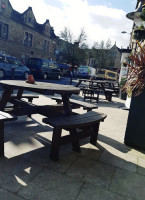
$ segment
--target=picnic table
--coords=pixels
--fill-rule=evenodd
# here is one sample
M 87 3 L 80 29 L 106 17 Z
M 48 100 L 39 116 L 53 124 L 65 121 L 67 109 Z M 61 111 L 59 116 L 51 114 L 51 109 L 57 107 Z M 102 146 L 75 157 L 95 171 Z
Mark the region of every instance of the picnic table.
M 72 106 L 71 108 L 72 103 L 70 103 L 70 96 L 73 94 L 79 94 L 80 89 L 73 86 L 48 83 L 44 82 L 35 82 L 35 84 L 30 84 L 25 81 L 11 80 L 2 80 L 0 83 L 3 87 L 2 97 L 0 101 L 0 111 L 6 111 L 6 106 L 8 102 L 14 104 L 12 113 L 19 116 L 20 115 L 40 114 L 44 116 L 43 122 L 54 127 L 51 145 L 50 158 L 55 161 L 58 160 L 59 150 L 59 145 L 72 142 L 73 150 L 77 152 L 81 152 L 80 151 L 79 139 L 90 136 L 90 144 L 96 145 L 99 127 L 100 122 L 106 118 L 106 115 L 102 113 L 91 111 L 83 114 L 79 114 L 72 111 Z M 61 95 L 62 104 L 38 106 L 34 104 L 22 100 L 24 90 L 25 91 L 29 91 L 41 94 L 48 94 L 52 95 L 57 94 Z M 70 135 L 61 137 L 62 128 L 69 131 Z M 18 93 L 14 96 L 12 95 L 15 89 Z M 4 153 L 4 146 L 2 141 L 1 147 L 2 147 Z M 79 127 L 79 133 L 77 130 Z M 82 102 L 79 104 L 82 105 Z M 77 100 L 77 104 L 79 103 Z
M 119 91 L 119 87 L 117 83 L 115 81 L 103 80 L 99 80 L 83 79 L 79 79 L 78 83 L 77 83 L 76 87 L 80 87 L 82 91 L 84 96 L 84 100 L 87 99 L 91 99 L 89 100 L 93 99 L 97 100 L 98 103 L 99 99 L 99 95 L 102 91 L 104 93 L 107 100 L 110 101 L 112 100 L 112 94 L 118 95 Z M 90 84 L 87 86 L 80 86 L 82 82 L 87 82 Z M 94 94 L 97 94 L 97 97 L 94 96 Z
M 79 88 L 76 88 L 72 86 L 69 86 L 57 84 L 42 82 L 37 82 L 34 84 L 30 84 L 25 81 L 13 80 L 2 80 L 0 83 L 3 87 L 3 92 L 2 97 L 0 103 L 0 110 L 2 111 L 5 109 L 6 105 L 8 102 L 12 102 L 11 100 L 11 97 L 15 89 L 17 92 L 16 98 L 13 102 L 18 102 L 15 104 L 19 104 L 17 103 L 20 102 L 22 103 L 22 101 L 16 101 L 16 100 L 20 100 L 22 98 L 24 91 L 28 91 L 37 93 L 42 94 L 47 94 L 54 95 L 56 92 L 56 94 L 60 94 L 62 97 L 63 104 L 65 112 L 66 115 L 70 115 L 71 112 L 69 98 L 72 94 L 79 94 L 80 90 Z

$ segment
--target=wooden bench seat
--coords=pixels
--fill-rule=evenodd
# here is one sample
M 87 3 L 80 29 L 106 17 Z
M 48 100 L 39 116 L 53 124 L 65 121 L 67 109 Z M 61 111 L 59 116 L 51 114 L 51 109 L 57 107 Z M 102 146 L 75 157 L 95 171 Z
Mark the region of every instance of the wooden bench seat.
M 92 88 L 82 88 L 81 91 L 82 89 L 82 94 L 84 97 L 84 102 L 87 98 L 88 99 L 91 101 L 92 100 L 96 100 L 97 104 L 99 102 L 99 98 L 100 90 L 99 90 Z M 96 95 L 98 96 L 95 96 Z
M 0 156 L 4 156 L 4 123 L 8 121 L 16 120 L 16 117 L 12 115 L 5 112 L 0 111 Z
M 49 113 L 51 114 L 42 120 L 45 123 L 50 125 L 54 127 L 53 132 L 52 142 L 51 145 L 50 158 L 55 161 L 58 160 L 59 150 L 59 148 L 61 144 L 72 143 L 73 150 L 77 152 L 81 152 L 80 151 L 79 139 L 87 137 L 91 136 L 90 137 L 90 143 L 94 145 L 96 145 L 99 127 L 100 122 L 105 120 L 106 116 L 105 114 L 92 111 L 91 111 L 84 114 L 76 114 L 68 116 L 63 115 L 54 113 Z M 62 128 L 63 129 L 68 130 L 70 134 L 71 135 L 61 137 Z
M 89 103 L 74 99 L 71 98 L 69 99 L 71 104 L 75 106 L 82 107 L 83 107 L 84 110 L 91 111 L 93 109 L 95 109 L 99 107 L 93 104 Z M 52 97 L 53 100 L 56 100 L 57 103 L 62 103 L 62 98 L 59 96 L 55 96 L 57 97 Z M 78 108 L 76 107 L 72 107 L 72 109 L 74 108 Z

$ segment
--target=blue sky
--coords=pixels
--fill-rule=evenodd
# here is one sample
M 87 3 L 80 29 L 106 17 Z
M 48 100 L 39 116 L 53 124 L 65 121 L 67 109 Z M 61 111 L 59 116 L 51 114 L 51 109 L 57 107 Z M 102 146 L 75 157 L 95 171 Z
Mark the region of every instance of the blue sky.
M 127 12 L 131 12 L 129 11 L 134 10 L 136 3 L 136 1 L 134 0 L 88 0 L 89 4 L 94 5 L 107 5 L 108 7 L 119 8 L 117 9 L 122 9 Z
M 126 14 L 135 10 L 135 7 L 137 0 L 20 0 L 10 0 L 12 7 L 20 13 L 24 12 L 30 5 L 32 7 L 34 14 L 38 23 L 44 23 L 48 18 L 51 26 L 54 28 L 55 33 L 59 36 L 60 32 L 65 28 L 63 27 L 68 27 L 74 35 L 74 39 L 76 39 L 80 32 L 83 27 L 88 37 L 87 42 L 90 47 L 92 46 L 94 42 L 98 42 L 102 40 L 107 41 L 109 38 L 112 42 L 112 46 L 116 42 L 117 46 L 121 48 L 121 47 L 126 48 L 129 44 L 129 34 L 121 34 L 122 30 L 130 33 L 132 28 L 132 21 L 126 18 Z

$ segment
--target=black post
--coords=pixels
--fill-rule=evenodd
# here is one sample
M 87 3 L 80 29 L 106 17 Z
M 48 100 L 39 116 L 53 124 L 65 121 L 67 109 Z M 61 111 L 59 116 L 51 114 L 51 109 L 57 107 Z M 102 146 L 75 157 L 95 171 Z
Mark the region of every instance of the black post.
M 14 79 L 15 73 L 15 69 L 16 68 L 12 67 L 12 79 Z

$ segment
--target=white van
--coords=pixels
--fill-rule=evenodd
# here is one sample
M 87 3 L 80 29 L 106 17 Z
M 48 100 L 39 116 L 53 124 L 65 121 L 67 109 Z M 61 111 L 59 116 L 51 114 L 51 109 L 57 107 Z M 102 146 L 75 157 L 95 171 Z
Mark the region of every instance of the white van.
M 82 78 L 88 78 L 92 77 L 96 75 L 96 69 L 88 66 L 80 66 L 78 69 L 78 76 Z

